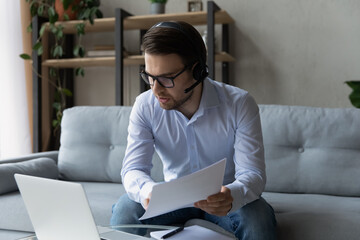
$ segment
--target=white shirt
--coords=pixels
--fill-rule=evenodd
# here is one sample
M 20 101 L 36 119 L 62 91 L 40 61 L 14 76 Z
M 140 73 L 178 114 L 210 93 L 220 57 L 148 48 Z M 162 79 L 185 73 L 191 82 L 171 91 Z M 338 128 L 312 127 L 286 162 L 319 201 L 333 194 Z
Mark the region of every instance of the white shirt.
M 124 186 L 130 198 L 135 201 L 141 203 L 149 194 L 156 183 L 151 179 L 150 175 L 152 156 L 155 149 L 162 160 L 165 181 L 169 181 L 192 173 L 210 165 L 224 158 L 227 160 L 223 185 L 230 189 L 234 199 L 230 213 L 259 198 L 264 189 L 266 180 L 263 145 L 259 109 L 253 98 L 245 91 L 236 87 L 214 81 L 208 78 L 203 81 L 202 95 L 199 107 L 190 120 L 177 110 L 165 110 L 161 108 L 157 99 L 150 90 L 138 96 L 133 107 L 130 117 L 128 143 L 121 173 Z

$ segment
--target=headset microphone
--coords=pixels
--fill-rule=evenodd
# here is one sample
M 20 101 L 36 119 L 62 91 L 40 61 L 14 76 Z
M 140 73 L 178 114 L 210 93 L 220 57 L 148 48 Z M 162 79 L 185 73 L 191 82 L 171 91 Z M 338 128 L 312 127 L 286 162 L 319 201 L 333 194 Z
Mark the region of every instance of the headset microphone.
M 189 92 L 193 89 L 199 84 L 203 81 L 196 81 L 196 83 L 195 83 L 188 88 L 187 87 L 184 91 L 184 93 L 188 93 Z

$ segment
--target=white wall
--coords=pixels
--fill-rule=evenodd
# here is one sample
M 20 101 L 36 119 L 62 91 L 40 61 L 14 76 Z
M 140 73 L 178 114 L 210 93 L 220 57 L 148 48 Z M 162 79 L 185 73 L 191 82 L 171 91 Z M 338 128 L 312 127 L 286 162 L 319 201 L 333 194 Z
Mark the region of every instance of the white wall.
M 352 107 L 347 97 L 351 91 L 343 82 L 347 80 L 360 79 L 360 0 L 218 0 L 214 1 L 234 18 L 235 23 L 231 25 L 231 54 L 238 60 L 231 64 L 231 84 L 246 89 L 254 96 L 258 103 L 265 104 L 275 104 L 298 105 L 326 107 Z M 114 78 L 114 68 L 106 67 L 87 68 L 85 78 L 77 78 L 75 86 L 75 105 L 113 105 L 115 101 Z M 101 8 L 106 18 L 114 16 L 114 9 L 120 7 L 135 15 L 148 14 L 150 3 L 146 0 L 102 0 Z M 139 81 L 137 66 L 126 67 L 125 78 L 125 85 L 129 90 L 125 96 L 127 104 L 132 104 L 138 92 Z M 89 50 L 94 44 L 114 43 L 114 33 L 96 34 L 86 34 L 84 43 Z M 138 51 L 139 37 L 139 31 L 126 31 L 126 50 L 134 52 Z M 167 0 L 166 13 L 187 11 L 187 0 Z M 217 70 L 217 78 L 221 77 L 218 63 Z M 217 26 L 217 35 L 221 29 Z M 203 1 L 205 8 L 207 3 Z

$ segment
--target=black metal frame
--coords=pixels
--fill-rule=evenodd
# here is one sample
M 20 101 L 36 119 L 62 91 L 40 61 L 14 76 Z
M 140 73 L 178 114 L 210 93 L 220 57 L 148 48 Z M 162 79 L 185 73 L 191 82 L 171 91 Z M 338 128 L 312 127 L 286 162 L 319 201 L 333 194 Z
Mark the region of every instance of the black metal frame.
M 33 84 L 33 90 L 32 88 L 33 96 L 33 152 L 35 153 L 41 151 L 42 145 L 42 77 L 42 57 L 38 55 L 36 51 L 32 51 L 33 70 L 32 74 Z M 74 92 L 74 70 L 71 68 L 67 68 L 65 69 L 61 69 L 59 73 L 62 80 L 62 85 L 68 89 L 72 92 Z M 35 16 L 32 20 L 32 42 L 36 43 L 39 37 L 39 32 L 42 24 L 48 21 L 48 19 Z M 67 49 L 73 49 L 74 41 L 74 35 L 65 35 L 64 38 L 65 45 Z M 73 97 L 66 97 L 66 108 L 72 107 L 74 103 Z M 72 58 L 73 56 L 72 51 L 65 51 L 64 58 Z M 55 141 L 51 141 L 52 148 L 55 148 Z
M 215 80 L 215 13 L 220 10 L 219 6 L 212 1 L 208 1 L 207 10 L 207 36 L 208 62 L 207 62 L 209 70 L 209 77 Z M 229 52 L 229 24 L 222 24 L 222 51 Z M 229 62 L 222 62 L 222 81 L 225 83 L 229 83 Z
M 33 144 L 33 152 L 37 152 L 41 149 L 42 137 L 41 133 L 42 133 L 41 129 L 42 125 L 42 96 L 41 75 L 42 71 L 41 66 L 41 56 L 38 56 L 37 52 L 33 50 L 32 54 L 33 68 L 35 71 L 32 72 L 33 86 Z M 42 23 L 46 22 L 46 19 L 35 16 L 32 20 L 32 42 L 36 42 L 39 36 L 39 33 Z
M 123 105 L 124 103 L 123 91 L 124 79 L 124 66 L 123 62 L 124 54 L 123 50 L 124 42 L 124 24 L 123 22 L 125 18 L 133 15 L 121 9 L 116 9 L 115 12 L 115 63 L 116 61 L 115 68 L 115 104 L 118 105 Z

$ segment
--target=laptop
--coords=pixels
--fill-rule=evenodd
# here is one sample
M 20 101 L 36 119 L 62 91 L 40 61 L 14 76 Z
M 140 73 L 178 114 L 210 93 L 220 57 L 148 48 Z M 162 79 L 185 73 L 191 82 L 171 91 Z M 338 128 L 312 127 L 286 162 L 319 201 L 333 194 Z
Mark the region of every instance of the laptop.
M 118 231 L 108 228 L 97 228 L 89 206 L 85 192 L 81 184 L 18 174 L 15 174 L 15 178 L 32 223 L 38 240 L 91 240 L 136 240 L 149 239 L 140 236 Z

